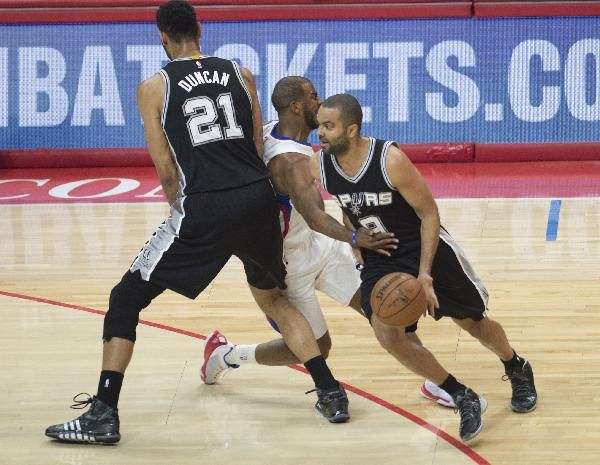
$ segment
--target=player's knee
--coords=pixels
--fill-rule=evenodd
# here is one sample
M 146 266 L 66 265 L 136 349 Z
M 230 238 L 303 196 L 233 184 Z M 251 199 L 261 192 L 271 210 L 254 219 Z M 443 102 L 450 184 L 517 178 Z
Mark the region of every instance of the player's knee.
M 376 336 L 382 347 L 388 351 L 392 351 L 395 353 L 399 353 L 408 352 L 410 349 L 411 341 L 407 336 L 403 328 L 389 327 L 385 328 L 379 327 L 376 332 Z
M 485 330 L 484 326 L 486 325 L 483 319 L 478 321 L 468 318 L 464 319 L 453 319 L 460 327 L 466 331 L 473 337 L 478 339 L 481 338 Z
M 324 358 L 327 359 L 332 345 L 331 339 L 328 332 L 326 332 L 322 337 L 317 340 L 318 345 L 321 353 Z
M 109 308 L 104 319 L 103 337 L 104 341 L 109 341 L 112 337 L 117 337 L 129 340 L 135 343 L 136 337 L 136 329 L 139 319 L 139 312 L 150 304 L 153 299 L 163 291 L 155 285 L 141 280 L 140 276 L 132 274 L 128 270 L 117 285 L 111 290 L 109 301 Z
M 257 304 L 265 314 L 271 318 L 273 318 L 272 315 L 281 305 L 281 301 L 283 298 L 282 292 L 278 289 L 264 290 L 252 289 L 253 296 Z
M 285 319 L 288 314 L 291 307 L 290 303 L 280 290 L 277 289 L 272 291 L 272 292 L 262 296 L 261 300 L 257 302 L 264 313 L 271 319 L 278 323 L 281 319 Z

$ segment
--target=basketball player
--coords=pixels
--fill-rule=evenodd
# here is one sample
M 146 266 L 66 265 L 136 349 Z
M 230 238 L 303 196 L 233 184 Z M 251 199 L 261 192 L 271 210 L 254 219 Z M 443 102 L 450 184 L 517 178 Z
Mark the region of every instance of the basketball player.
M 340 224 L 324 212 L 323 201 L 315 186 L 310 170 L 309 162 L 314 153 L 312 147 L 307 141 L 310 132 L 319 126 L 316 117 L 320 102 L 316 91 L 310 79 L 298 76 L 289 76 L 277 81 L 270 100 L 278 113 L 278 120 L 265 125 L 263 129 L 264 159 L 279 194 L 280 220 L 284 237 L 284 253 L 287 270 L 285 293 L 292 304 L 300 310 L 310 324 L 323 356 L 327 357 L 332 344 L 325 319 L 316 294 L 317 288 L 341 304 L 349 306 L 361 313 L 360 274 L 357 268 L 357 262 L 350 244 L 337 241 L 323 234 L 334 236 Z M 209 337 L 205 346 L 205 361 L 201 370 L 201 377 L 206 384 L 215 384 L 228 369 L 239 368 L 242 364 L 257 363 L 262 365 L 283 366 L 300 362 L 281 338 L 264 343 L 249 345 L 231 345 L 223 334 L 215 330 Z M 443 406 L 454 407 L 452 397 L 428 379 L 421 388 L 423 395 Z M 413 329 L 406 335 L 420 345 L 420 341 Z M 394 247 L 395 242 L 390 241 L 389 247 Z M 272 326 L 277 330 L 277 326 L 271 321 Z M 324 233 L 315 232 L 311 227 Z M 310 222 L 310 228 L 305 218 Z
M 162 43 L 171 62 L 158 73 L 141 84 L 138 90 L 138 100 L 149 150 L 171 209 L 170 214 L 142 249 L 127 272 L 111 292 L 108 311 L 104 320 L 102 370 L 96 396 L 85 400 L 74 399 L 78 408 L 90 406 L 88 411 L 76 419 L 46 428 L 46 436 L 60 440 L 76 442 L 117 443 L 120 439 L 117 403 L 125 371 L 133 352 L 139 313 L 167 288 L 193 299 L 209 284 L 233 254 L 242 260 L 253 296 L 266 315 L 277 323 L 288 346 L 309 371 L 315 382 L 318 399 L 316 409 L 331 422 L 343 422 L 349 419 L 347 395 L 328 369 L 306 319 L 292 306 L 279 289 L 285 288 L 285 270 L 282 257 L 282 242 L 276 201 L 266 168 L 258 154 L 262 151 L 262 132 L 261 113 L 252 74 L 232 61 L 201 55 L 199 47 L 200 32 L 194 9 L 186 1 L 171 1 L 158 8 L 157 23 Z
M 354 227 L 366 226 L 378 232 L 394 232 L 399 246 L 387 257 L 362 249 L 364 268 L 361 274 L 362 306 L 381 345 L 412 371 L 434 382 L 451 395 L 460 413 L 460 437 L 464 442 L 473 439 L 482 429 L 481 416 L 487 405 L 485 401 L 446 371 L 429 351 L 406 336 L 405 328 L 393 327 L 382 323 L 373 312 L 370 303 L 371 290 L 380 279 L 393 272 L 405 272 L 417 277 L 426 292 L 428 312 L 436 319 L 447 316 L 500 357 L 512 386 L 511 408 L 517 412 L 530 412 L 537 406 L 537 396 L 531 364 L 512 349 L 502 327 L 486 315 L 488 295 L 487 291 L 460 248 L 440 224 L 437 206 L 424 180 L 396 143 L 361 136 L 362 110 L 357 100 L 349 94 L 338 94 L 323 101 L 317 116 L 319 124 L 318 135 L 323 149 L 311 162 L 312 173 L 335 198 Z

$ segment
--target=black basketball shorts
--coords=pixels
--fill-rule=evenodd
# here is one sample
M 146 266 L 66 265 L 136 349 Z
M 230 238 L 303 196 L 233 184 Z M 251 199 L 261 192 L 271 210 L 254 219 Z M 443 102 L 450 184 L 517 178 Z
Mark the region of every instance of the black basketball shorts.
M 433 286 L 440 306 L 436 311 L 435 318 L 448 317 L 459 319 L 469 318 L 478 321 L 484 317 L 487 310 L 488 293 L 483 282 L 478 276 L 469 262 L 464 252 L 443 227 L 440 232 L 440 240 L 432 267 Z M 370 302 L 371 292 L 378 280 L 389 273 L 402 272 L 418 277 L 420 261 L 420 244 L 416 244 L 391 257 L 370 254 L 365 257 L 365 266 L 361 274 L 361 288 L 362 306 L 366 316 L 370 319 L 373 312 Z M 407 332 L 416 330 L 416 324 L 407 328 Z
M 283 243 L 275 195 L 270 181 L 266 179 L 249 185 L 233 189 L 194 194 L 180 198 L 172 205 L 170 216 L 163 222 L 138 254 L 130 268 L 131 272 L 140 271 L 142 279 L 175 291 L 189 298 L 195 298 L 212 281 L 233 255 L 239 257 L 243 263 L 248 283 L 259 289 L 285 288 L 285 266 L 283 260 Z

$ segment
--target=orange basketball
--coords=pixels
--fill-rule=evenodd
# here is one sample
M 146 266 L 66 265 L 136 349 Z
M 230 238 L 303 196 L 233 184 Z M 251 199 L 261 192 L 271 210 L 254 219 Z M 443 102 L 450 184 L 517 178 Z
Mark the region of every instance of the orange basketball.
M 422 314 L 427 304 L 425 292 L 420 282 L 414 276 L 404 273 L 397 272 L 386 275 L 377 282 L 372 291 L 370 300 L 373 311 L 381 321 L 389 325 L 402 327 L 411 325 L 417 321 Z

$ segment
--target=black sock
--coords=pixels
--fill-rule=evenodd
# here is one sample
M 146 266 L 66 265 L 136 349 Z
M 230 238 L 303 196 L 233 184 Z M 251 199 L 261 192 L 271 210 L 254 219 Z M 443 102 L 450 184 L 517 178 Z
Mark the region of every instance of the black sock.
M 328 390 L 339 386 L 338 382 L 334 378 L 323 357 L 321 356 L 316 356 L 305 363 L 304 365 L 312 377 L 316 387 L 319 389 Z
M 456 393 L 464 391 L 466 388 L 466 386 L 459 382 L 453 375 L 449 374 L 445 381 L 438 386 L 445 391 L 453 397 Z
M 118 400 L 122 385 L 124 374 L 119 372 L 102 370 L 101 373 L 98 387 L 97 396 L 101 401 L 115 409 L 117 408 Z
M 513 371 L 523 366 L 524 360 L 517 355 L 516 350 L 515 352 L 513 348 L 513 356 L 511 359 L 507 361 L 501 360 L 505 367 L 505 371 Z

